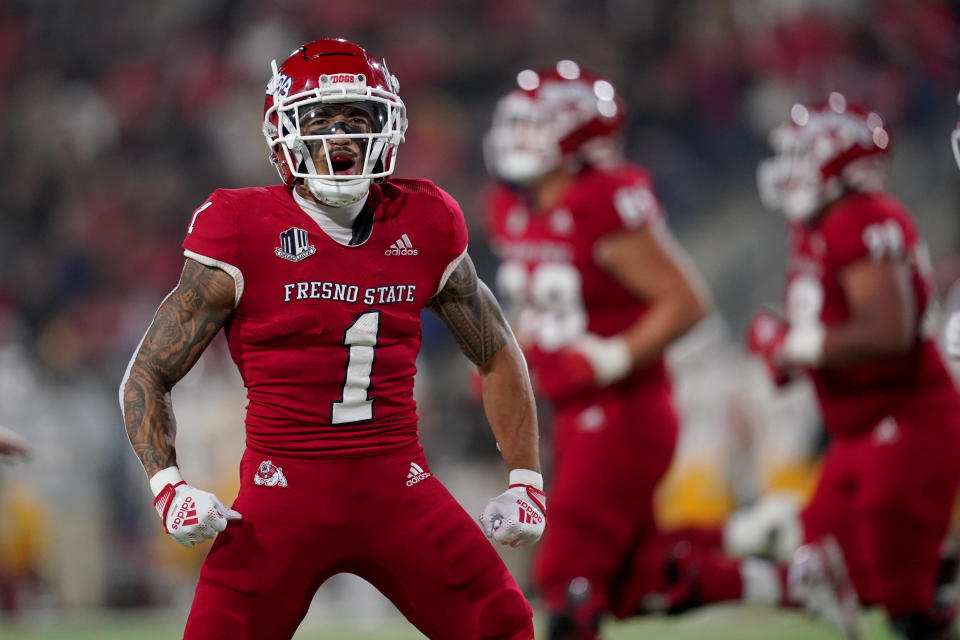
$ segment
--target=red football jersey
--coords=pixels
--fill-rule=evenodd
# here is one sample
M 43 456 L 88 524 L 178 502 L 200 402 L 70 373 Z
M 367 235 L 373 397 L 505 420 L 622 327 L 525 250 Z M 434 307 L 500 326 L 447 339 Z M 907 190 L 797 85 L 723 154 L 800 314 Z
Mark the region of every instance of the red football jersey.
M 488 226 L 493 248 L 501 260 L 497 276 L 497 286 L 500 298 L 512 319 L 517 338 L 525 347 L 534 346 L 545 352 L 556 351 L 586 332 L 605 337 L 621 333 L 647 310 L 648 304 L 634 295 L 595 262 L 592 249 L 599 238 L 618 232 L 642 228 L 663 218 L 661 208 L 653 194 L 649 175 L 637 166 L 623 165 L 612 169 L 585 168 L 553 209 L 536 212 L 521 193 L 503 185 L 496 187 L 488 205 Z M 661 358 L 646 366 L 635 370 L 621 385 L 629 385 L 639 380 L 667 382 L 665 369 Z M 538 366 L 536 349 L 527 349 L 529 367 L 540 381 L 559 372 L 546 366 Z
M 257 449 L 319 457 L 367 455 L 405 446 L 417 440 L 417 421 L 413 390 L 416 358 L 421 342 L 421 312 L 466 250 L 467 232 L 460 208 L 454 199 L 427 180 L 392 180 L 371 187 L 367 206 L 373 210 L 372 230 L 366 242 L 350 246 L 340 244 L 323 232 L 283 186 L 215 191 L 193 215 L 183 245 L 186 256 L 231 273 L 237 284 L 237 307 L 225 327 L 230 352 L 247 389 L 246 431 L 248 445 Z
M 885 193 L 851 194 L 832 206 L 811 225 L 792 224 L 786 290 L 786 315 L 792 325 L 818 321 L 827 327 L 845 322 L 850 314 L 842 282 L 845 267 L 862 260 L 907 259 L 911 265 L 917 329 L 913 346 L 907 354 L 849 366 L 816 368 L 810 371 L 817 390 L 823 419 L 828 428 L 839 433 L 853 433 L 871 428 L 883 417 L 903 410 L 932 412 L 931 417 L 942 423 L 950 413 L 960 417 L 960 401 L 935 345 L 925 330 L 925 321 L 933 290 L 928 255 L 911 216 L 900 203 Z

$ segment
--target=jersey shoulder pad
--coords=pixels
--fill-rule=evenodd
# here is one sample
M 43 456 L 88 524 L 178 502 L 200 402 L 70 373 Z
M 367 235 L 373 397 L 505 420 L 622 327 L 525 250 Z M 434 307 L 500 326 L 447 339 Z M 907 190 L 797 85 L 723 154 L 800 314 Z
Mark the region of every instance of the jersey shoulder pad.
M 249 189 L 232 190 L 228 189 L 217 189 L 203 203 L 192 212 L 182 246 L 188 255 L 192 254 L 213 261 L 238 266 L 238 257 L 239 212 L 244 200 L 250 197 Z
M 662 208 L 654 193 L 651 178 L 645 170 L 635 165 L 623 165 L 615 168 L 605 169 L 589 169 L 577 177 L 575 198 L 576 208 L 588 219 L 598 226 L 601 233 L 607 233 L 615 231 L 641 229 L 664 218 Z
M 402 222 L 410 239 L 426 248 L 445 265 L 465 252 L 468 244 L 468 233 L 465 219 L 459 203 L 443 189 L 427 179 L 391 179 L 382 185 L 383 202 Z
M 832 260 L 838 267 L 866 258 L 874 260 L 899 259 L 905 257 L 916 241 L 916 230 L 910 215 L 899 201 L 883 193 L 850 194 L 828 211 L 820 227 Z

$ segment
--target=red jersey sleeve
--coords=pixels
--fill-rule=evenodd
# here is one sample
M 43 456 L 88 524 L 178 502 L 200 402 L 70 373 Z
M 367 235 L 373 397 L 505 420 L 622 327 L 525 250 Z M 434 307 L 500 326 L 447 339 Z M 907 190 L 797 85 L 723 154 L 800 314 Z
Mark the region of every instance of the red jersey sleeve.
M 443 230 L 446 236 L 441 244 L 440 255 L 444 268 L 436 290 L 437 293 L 442 289 L 450 275 L 466 254 L 468 243 L 468 234 L 465 220 L 461 209 L 457 201 L 451 196 L 441 189 L 438 189 L 441 197 L 443 211 L 441 213 L 443 219 L 438 227 Z
M 898 204 L 878 196 L 863 194 L 853 197 L 838 210 L 828 215 L 822 226 L 825 241 L 829 249 L 830 261 L 833 268 L 840 269 L 863 259 L 880 260 L 892 259 L 897 260 L 907 257 L 916 239 L 915 231 L 908 216 Z
M 236 300 L 239 301 L 243 287 L 242 268 L 239 253 L 238 230 L 238 216 L 235 208 L 224 190 L 217 190 L 211 194 L 205 202 L 193 212 L 182 246 L 185 256 L 208 266 L 222 269 L 233 277 L 236 285 Z

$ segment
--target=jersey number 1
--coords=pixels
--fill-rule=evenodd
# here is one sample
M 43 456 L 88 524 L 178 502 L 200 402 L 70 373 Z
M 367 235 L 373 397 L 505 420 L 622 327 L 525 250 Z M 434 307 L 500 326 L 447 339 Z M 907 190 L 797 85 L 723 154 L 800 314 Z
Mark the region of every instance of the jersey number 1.
M 373 399 L 369 397 L 368 392 L 370 386 L 375 350 L 378 338 L 380 315 L 378 311 L 363 312 L 346 330 L 344 336 L 344 343 L 349 349 L 344 383 L 340 400 L 332 403 L 331 424 L 343 424 L 370 420 L 373 416 Z

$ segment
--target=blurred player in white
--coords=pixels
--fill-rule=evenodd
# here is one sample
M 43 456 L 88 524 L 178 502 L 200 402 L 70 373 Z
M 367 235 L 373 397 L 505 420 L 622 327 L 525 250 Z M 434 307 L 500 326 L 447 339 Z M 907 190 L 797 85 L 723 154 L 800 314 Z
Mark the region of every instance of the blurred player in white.
M 120 394 L 128 436 L 147 473 L 165 531 L 186 547 L 217 537 L 202 568 L 185 633 L 187 639 L 281 640 L 293 636 L 319 585 L 336 573 L 351 572 L 374 584 L 427 638 L 449 640 L 472 638 L 533 640 L 532 609 L 485 536 L 511 546 L 536 542 L 547 523 L 539 468 L 536 412 L 524 359 L 494 297 L 478 278 L 467 249 L 466 227 L 458 202 L 428 180 L 390 178 L 408 121 L 395 76 L 361 47 L 343 40 L 323 39 L 304 44 L 272 71 L 265 96 L 263 134 L 284 184 L 261 188 L 216 190 L 192 215 L 183 244 L 186 260 L 179 284 L 162 302 L 125 375 Z M 509 472 L 509 488 L 486 505 L 478 527 L 431 472 L 419 443 L 413 389 L 424 308 L 437 314 L 481 373 L 484 408 Z M 241 489 L 232 507 L 185 482 L 177 465 L 170 389 L 186 374 L 222 327 L 247 391 L 246 450 L 240 463 Z
M 597 637 L 601 618 L 609 613 L 619 616 L 634 614 L 639 595 L 650 589 L 656 576 L 647 563 L 659 541 L 653 508 L 653 492 L 670 465 L 677 438 L 677 420 L 663 358 L 664 349 L 706 315 L 710 305 L 698 275 L 668 229 L 647 171 L 622 159 L 620 148 L 626 107 L 612 84 L 566 59 L 547 69 L 519 72 L 516 86 L 498 102 L 484 149 L 488 167 L 498 182 L 488 205 L 488 226 L 493 247 L 501 260 L 496 282 L 528 361 L 536 389 L 555 409 L 552 434 L 551 523 L 535 562 L 534 577 L 549 614 L 550 640 L 589 640 Z

